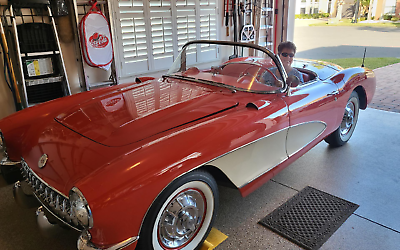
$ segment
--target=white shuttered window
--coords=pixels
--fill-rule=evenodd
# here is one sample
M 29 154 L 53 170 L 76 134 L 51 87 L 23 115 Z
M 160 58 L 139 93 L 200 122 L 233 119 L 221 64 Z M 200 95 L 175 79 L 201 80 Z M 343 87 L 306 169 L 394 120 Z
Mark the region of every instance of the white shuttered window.
M 114 22 L 116 42 L 114 48 L 117 58 L 121 62 L 118 66 L 119 76 L 123 77 L 127 77 L 149 72 L 153 72 L 168 69 L 173 62 L 182 47 L 186 42 L 194 40 L 217 40 L 217 0 L 119 0 L 110 2 L 115 16 Z M 192 51 L 191 50 L 193 63 L 200 63 L 210 61 L 217 58 L 216 48 L 210 47 L 200 47 Z

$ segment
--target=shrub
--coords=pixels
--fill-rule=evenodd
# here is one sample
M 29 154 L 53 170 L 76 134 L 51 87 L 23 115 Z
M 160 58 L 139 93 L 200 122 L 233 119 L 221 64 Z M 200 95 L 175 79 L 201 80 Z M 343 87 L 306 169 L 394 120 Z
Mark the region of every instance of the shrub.
M 383 19 L 386 20 L 390 20 L 394 17 L 392 16 L 394 15 L 387 14 L 383 15 Z
M 366 17 L 360 17 L 360 21 L 365 21 L 366 19 Z
M 391 21 L 399 21 L 399 17 L 393 17 L 392 16 Z
M 298 19 L 312 19 L 310 18 L 316 19 L 324 17 L 328 17 L 331 15 L 328 13 L 316 13 L 312 14 L 299 14 L 295 15 L 295 18 Z
M 318 13 L 314 13 L 316 14 L 312 14 L 312 18 L 315 19 L 316 19 L 320 18 L 320 14 Z
M 299 18 L 302 19 L 310 19 L 312 16 L 309 14 L 300 14 Z

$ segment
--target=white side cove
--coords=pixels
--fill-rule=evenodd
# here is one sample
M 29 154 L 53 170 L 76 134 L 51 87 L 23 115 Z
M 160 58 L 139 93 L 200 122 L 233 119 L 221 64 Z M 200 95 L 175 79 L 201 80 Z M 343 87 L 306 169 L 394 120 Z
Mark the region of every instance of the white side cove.
M 236 186 L 240 187 L 250 182 L 282 162 L 287 159 L 286 149 L 285 145 L 288 128 L 279 131 L 258 140 L 235 150 L 209 163 L 221 169 Z
M 319 121 L 312 121 L 314 122 L 309 122 L 296 125 L 290 127 L 287 138 L 287 153 L 289 157 L 296 153 L 303 148 L 316 139 L 326 128 L 326 123 Z
M 325 130 L 327 124 L 318 121 L 299 124 L 288 128 L 286 128 L 281 130 L 232 151 L 208 163 L 217 167 L 227 175 L 229 179 L 233 182 L 236 187 L 241 187 L 249 183 L 272 169 L 284 161 L 288 159 L 288 155 L 290 156 L 297 152 L 309 144 Z

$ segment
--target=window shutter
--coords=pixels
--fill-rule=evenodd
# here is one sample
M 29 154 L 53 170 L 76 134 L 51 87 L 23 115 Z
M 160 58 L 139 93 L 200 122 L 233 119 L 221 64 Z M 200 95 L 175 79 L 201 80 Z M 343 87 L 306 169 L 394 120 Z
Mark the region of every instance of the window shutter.
M 120 0 L 118 1 L 111 1 L 116 16 L 115 25 L 117 32 L 117 39 L 115 49 L 121 62 L 121 68 L 119 75 L 123 77 L 168 69 L 185 43 L 194 40 L 218 40 L 217 27 L 217 0 L 149 0 L 145 1 L 133 0 Z M 217 58 L 217 51 L 216 46 L 203 46 L 187 51 L 187 58 L 188 64 L 193 64 L 213 60 Z
M 216 4 L 216 0 L 200 0 L 200 40 L 217 40 L 217 19 Z M 218 55 L 217 53 L 217 49 L 216 45 L 202 45 L 200 49 L 199 58 L 199 62 L 206 61 L 211 61 L 217 59 Z
M 119 52 L 119 58 L 121 62 L 122 72 L 122 76 L 127 76 L 133 74 L 136 72 L 144 72 L 149 70 L 147 38 L 146 37 L 146 26 L 145 21 L 143 1 L 139 0 L 120 0 L 118 3 L 118 10 L 117 17 L 119 17 L 119 26 L 117 26 L 120 34 L 116 48 Z
M 151 50 L 153 57 L 153 65 L 152 70 L 158 70 L 167 69 L 172 64 L 174 60 L 173 39 L 172 15 L 171 8 L 171 2 L 168 0 L 151 0 L 149 8 L 150 8 L 150 15 L 151 37 L 152 50 Z

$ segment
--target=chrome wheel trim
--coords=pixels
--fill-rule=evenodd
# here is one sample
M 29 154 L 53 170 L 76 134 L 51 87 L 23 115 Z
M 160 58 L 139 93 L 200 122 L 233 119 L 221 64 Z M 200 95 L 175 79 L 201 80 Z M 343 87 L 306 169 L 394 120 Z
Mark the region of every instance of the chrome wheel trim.
M 163 212 L 158 227 L 158 236 L 161 243 L 167 248 L 177 248 L 182 246 L 189 242 L 196 233 L 202 224 L 206 208 L 204 198 L 200 191 L 193 189 L 187 189 L 189 190 L 184 190 L 171 200 Z
M 348 102 L 345 108 L 345 110 L 342 121 L 340 125 L 340 136 L 343 141 L 345 141 L 349 140 L 354 130 L 358 117 L 359 106 L 358 101 L 356 97 L 352 97 Z
M 340 132 L 342 136 L 344 136 L 349 133 L 353 125 L 355 112 L 354 111 L 355 107 L 353 102 L 348 102 L 347 106 L 346 106 L 344 114 L 341 125 L 340 126 Z
M 210 224 L 212 219 L 214 208 L 214 196 L 212 190 L 206 183 L 199 181 L 192 181 L 183 185 L 173 192 L 164 203 L 157 215 L 152 232 L 152 240 L 154 249 L 194 249 L 200 243 Z M 177 200 L 182 198 L 181 205 Z M 195 207 L 194 204 L 195 200 L 197 201 Z

